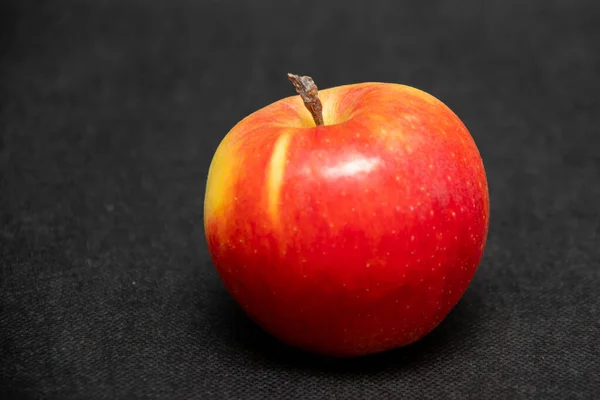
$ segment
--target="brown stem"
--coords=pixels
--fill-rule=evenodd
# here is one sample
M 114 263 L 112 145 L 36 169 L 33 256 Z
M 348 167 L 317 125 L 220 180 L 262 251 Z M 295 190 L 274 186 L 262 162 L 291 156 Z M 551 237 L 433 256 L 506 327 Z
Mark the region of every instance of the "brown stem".
M 297 92 L 301 97 L 306 107 L 310 112 L 317 126 L 323 126 L 324 124 L 322 112 L 322 105 L 318 95 L 318 89 L 312 78 L 308 76 L 300 76 L 288 73 L 288 79 L 292 82 L 295 87 Z

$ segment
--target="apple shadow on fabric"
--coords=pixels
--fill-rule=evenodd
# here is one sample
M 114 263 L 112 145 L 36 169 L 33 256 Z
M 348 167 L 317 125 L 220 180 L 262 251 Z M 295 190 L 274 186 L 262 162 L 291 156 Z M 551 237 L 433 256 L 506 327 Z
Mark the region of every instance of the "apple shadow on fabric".
M 290 367 L 346 373 L 370 373 L 389 368 L 403 368 L 415 363 L 431 362 L 435 360 L 437 354 L 444 352 L 445 356 L 452 352 L 461 352 L 460 348 L 465 348 L 476 333 L 483 314 L 480 288 L 473 282 L 458 303 L 446 318 L 431 333 L 411 345 L 382 353 L 354 358 L 334 358 L 306 352 L 284 344 L 265 331 L 251 320 L 224 288 L 219 294 L 216 306 L 220 311 L 221 320 L 214 327 L 213 333 L 227 345 L 240 350 L 253 358 Z

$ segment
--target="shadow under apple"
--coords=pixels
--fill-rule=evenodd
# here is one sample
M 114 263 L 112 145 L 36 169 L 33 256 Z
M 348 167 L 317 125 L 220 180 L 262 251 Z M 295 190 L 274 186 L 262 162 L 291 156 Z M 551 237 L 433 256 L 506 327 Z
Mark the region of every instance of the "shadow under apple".
M 469 347 L 470 340 L 476 332 L 483 313 L 483 304 L 478 293 L 478 287 L 472 284 L 467 290 L 459 302 L 438 327 L 425 337 L 411 345 L 382 353 L 360 357 L 339 359 L 306 352 L 284 344 L 265 331 L 252 321 L 242 309 L 224 289 L 220 292 L 217 300 L 221 320 L 214 327 L 214 334 L 228 346 L 236 348 L 262 363 L 273 363 L 284 367 L 317 370 L 333 373 L 376 373 L 389 368 L 398 369 L 434 361 L 441 354 L 448 355 Z

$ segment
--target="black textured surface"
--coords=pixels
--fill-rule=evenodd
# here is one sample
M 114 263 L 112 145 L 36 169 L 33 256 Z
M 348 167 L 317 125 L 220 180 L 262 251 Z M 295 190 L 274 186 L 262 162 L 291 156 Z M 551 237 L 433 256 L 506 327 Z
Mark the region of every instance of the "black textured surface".
M 136 1 L 132 0 L 40 2 L 12 0 L 0 5 L 1 86 L 0 93 L 0 397 L 7 398 L 86 399 L 162 398 L 167 399 L 375 398 L 490 399 L 494 398 L 593 399 L 600 393 L 600 55 L 600 19 L 597 1 L 341 1 Z M 411 347 L 373 357 L 340 362 L 303 354 L 280 345 L 246 319 L 224 290 L 210 262 L 202 231 L 202 200 L 209 160 L 222 136 L 244 115 L 295 91 L 286 78 L 287 71 L 312 75 L 321 87 L 363 81 L 393 81 L 419 87 L 442 99 L 462 117 L 478 144 L 487 169 L 491 196 L 491 224 L 487 249 L 479 271 L 461 302 L 436 331 Z

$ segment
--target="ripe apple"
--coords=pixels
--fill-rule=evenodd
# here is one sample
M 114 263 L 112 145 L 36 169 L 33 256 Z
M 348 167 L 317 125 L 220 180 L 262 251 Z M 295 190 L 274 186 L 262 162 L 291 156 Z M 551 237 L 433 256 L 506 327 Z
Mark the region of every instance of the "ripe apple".
M 384 351 L 413 343 L 433 330 L 459 301 L 474 275 L 482 256 L 488 232 L 489 200 L 485 170 L 478 149 L 465 125 L 445 104 L 423 91 L 399 84 L 379 83 L 352 84 L 318 91 L 311 78 L 289 75 L 300 96 L 287 97 L 263 108 L 244 118 L 226 135 L 216 151 L 208 173 L 204 211 L 205 234 L 214 266 L 228 291 L 255 322 L 283 342 L 305 350 L 337 357 L 360 356 Z

